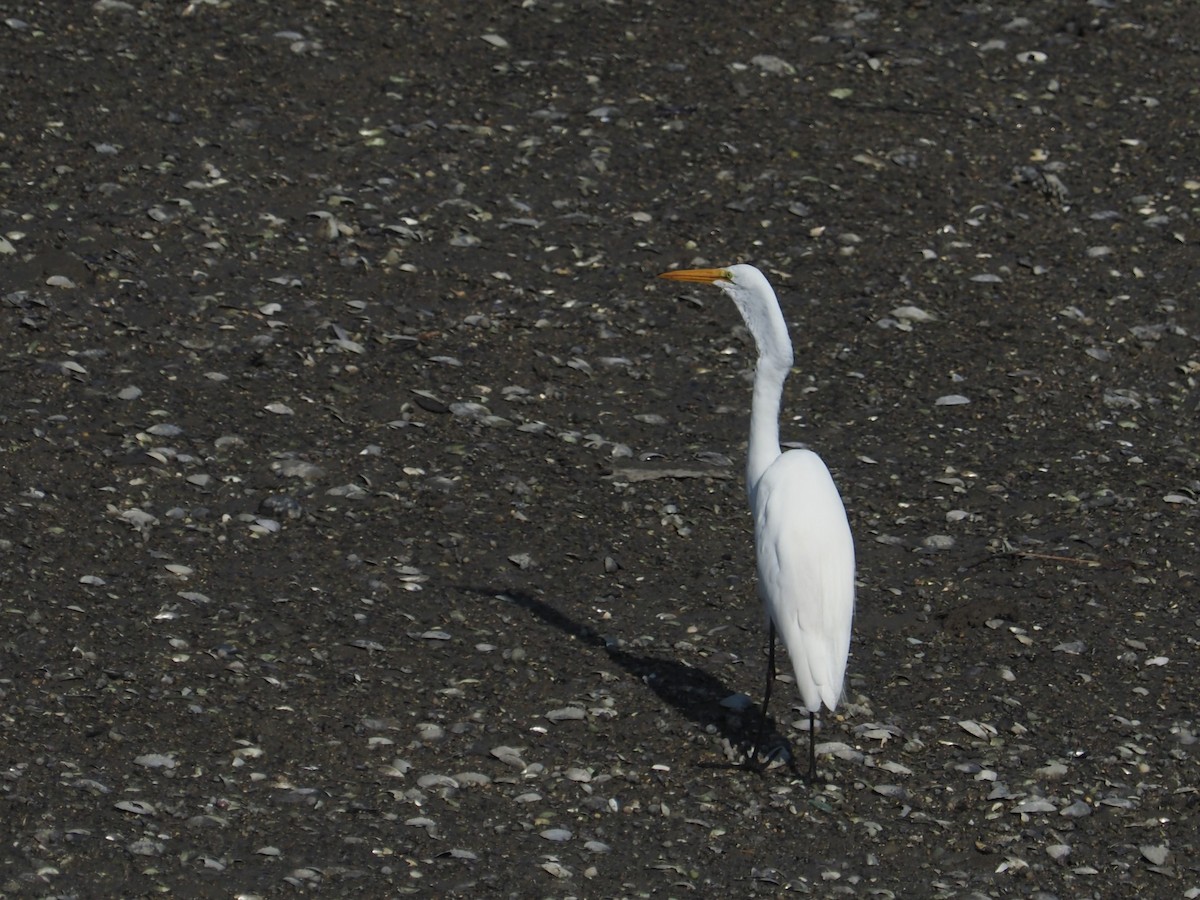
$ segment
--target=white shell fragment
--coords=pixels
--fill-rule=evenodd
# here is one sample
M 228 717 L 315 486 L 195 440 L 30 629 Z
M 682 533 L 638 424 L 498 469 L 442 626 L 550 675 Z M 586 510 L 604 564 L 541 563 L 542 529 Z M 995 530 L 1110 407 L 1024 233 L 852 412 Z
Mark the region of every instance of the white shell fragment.
M 144 801 L 132 800 L 123 800 L 115 803 L 114 808 L 118 810 L 140 816 L 147 816 L 156 814 L 156 808 L 152 803 Z
M 1072 851 L 1069 845 L 1058 843 L 1047 845 L 1046 852 L 1055 862 L 1060 862 L 1068 857 Z
M 490 752 L 492 756 L 509 766 L 519 769 L 524 769 L 528 766 L 521 757 L 521 749 L 503 745 L 493 748 Z
M 775 55 L 761 54 L 751 58 L 750 63 L 764 72 L 775 75 L 792 75 L 796 73 L 796 68 L 790 63 Z
M 151 753 L 141 755 L 135 758 L 134 762 L 139 765 L 149 768 L 157 768 L 172 769 L 176 767 L 176 761 L 172 756 L 165 754 Z
M 1053 762 L 1036 770 L 1035 774 L 1042 778 L 1055 779 L 1064 777 L 1068 772 L 1067 766 L 1060 762 Z
M 906 305 L 895 308 L 891 311 L 891 315 L 902 321 L 922 323 L 936 321 L 936 316 L 916 306 L 910 305 Z
M 541 864 L 540 868 L 556 878 L 563 879 L 572 878 L 573 872 L 568 868 L 555 860 L 551 860 Z
M 445 735 L 445 729 L 435 723 L 422 723 L 417 729 L 419 737 L 423 741 L 434 741 L 441 740 Z
M 972 720 L 960 720 L 957 724 L 965 731 L 975 737 L 984 740 L 988 740 L 997 735 L 997 729 L 990 725 Z
M 942 551 L 952 549 L 957 543 L 954 537 L 948 535 L 936 534 L 925 537 L 922 541 L 922 546 L 926 549 L 936 551 Z
M 1153 865 L 1157 866 L 1161 866 L 1165 864 L 1169 855 L 1169 851 L 1167 847 L 1163 845 L 1142 845 L 1139 849 L 1142 856 Z
M 507 558 L 512 564 L 523 570 L 531 568 L 534 564 L 534 560 L 529 553 L 518 553 L 512 554 Z
M 1072 655 L 1080 655 L 1086 651 L 1087 647 L 1085 642 L 1079 640 L 1060 643 L 1051 649 L 1055 652 L 1060 652 Z
M 1052 802 L 1044 798 L 1035 797 L 1023 800 L 1014 806 L 1010 811 L 1015 814 L 1034 814 L 1055 812 L 1058 808 Z
M 720 701 L 720 705 L 725 708 L 739 712 L 743 712 L 753 707 L 755 701 L 747 694 L 740 692 L 727 696 Z

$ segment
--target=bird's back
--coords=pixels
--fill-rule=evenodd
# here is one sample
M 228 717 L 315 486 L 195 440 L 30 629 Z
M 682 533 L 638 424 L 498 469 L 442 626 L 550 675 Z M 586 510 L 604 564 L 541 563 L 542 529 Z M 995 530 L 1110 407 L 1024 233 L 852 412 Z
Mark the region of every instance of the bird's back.
M 823 705 L 835 709 L 842 693 L 854 608 L 854 545 L 841 498 L 825 464 L 816 454 L 806 450 L 792 450 L 781 455 L 769 466 L 750 493 L 754 517 L 760 596 L 788 652 L 805 706 L 814 713 Z

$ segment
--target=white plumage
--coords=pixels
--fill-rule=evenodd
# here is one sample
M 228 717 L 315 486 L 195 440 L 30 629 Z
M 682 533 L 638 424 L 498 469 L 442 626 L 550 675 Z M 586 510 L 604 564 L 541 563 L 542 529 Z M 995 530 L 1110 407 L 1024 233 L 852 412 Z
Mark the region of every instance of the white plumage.
M 822 706 L 835 710 L 841 697 L 850 641 L 854 602 L 854 562 L 852 538 L 840 496 L 821 457 L 807 450 L 791 450 L 779 456 L 750 490 L 750 504 L 754 516 L 759 595 L 788 652 L 798 688 L 806 708 L 815 714 Z

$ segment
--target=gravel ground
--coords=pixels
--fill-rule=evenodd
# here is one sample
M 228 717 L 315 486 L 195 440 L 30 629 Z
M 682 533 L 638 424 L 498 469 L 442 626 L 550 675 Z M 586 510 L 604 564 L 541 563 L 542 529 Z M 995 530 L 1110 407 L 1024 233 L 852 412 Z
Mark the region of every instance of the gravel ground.
M 0 1 L 0 251 L 2 342 L 0 561 L 0 892 L 9 897 L 541 896 L 1200 897 L 1197 612 L 1200 168 L 1196 155 L 1200 13 L 1190 0 L 815 2 L 256 2 L 252 0 Z M 819 450 L 840 482 L 859 550 L 859 605 L 844 704 L 820 724 L 818 783 L 735 766 L 754 730 L 765 643 L 741 476 L 754 346 L 722 295 L 654 280 L 669 266 L 756 263 L 776 282 L 797 348 L 782 437 Z M 795 747 L 807 740 L 795 690 L 782 679 L 774 712 Z

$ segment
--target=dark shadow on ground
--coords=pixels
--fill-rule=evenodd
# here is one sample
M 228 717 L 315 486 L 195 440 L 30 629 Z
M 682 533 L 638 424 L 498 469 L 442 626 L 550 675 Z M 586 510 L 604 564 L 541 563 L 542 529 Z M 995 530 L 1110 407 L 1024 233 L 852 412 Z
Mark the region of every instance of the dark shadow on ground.
M 653 690 L 655 694 L 681 716 L 727 739 L 731 745 L 744 752 L 750 749 L 756 737 L 762 709 L 756 703 L 739 714 L 722 707 L 720 702 L 736 692 L 718 678 L 702 670 L 676 660 L 634 653 L 616 646 L 590 626 L 573 619 L 551 605 L 527 592 L 510 588 L 494 588 L 474 586 L 459 586 L 466 592 L 512 603 L 571 638 L 607 656 L 610 660 Z M 731 763 L 730 768 L 743 768 Z

